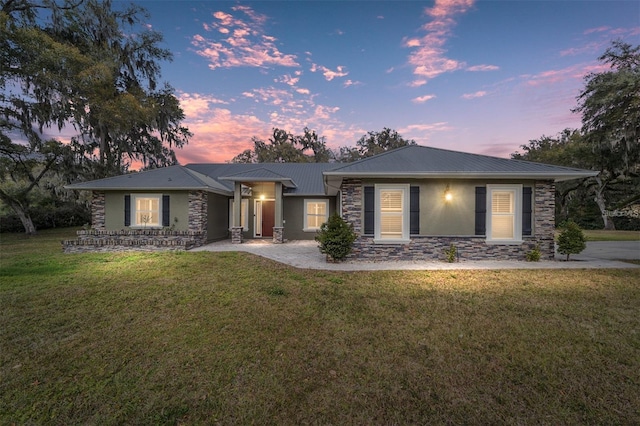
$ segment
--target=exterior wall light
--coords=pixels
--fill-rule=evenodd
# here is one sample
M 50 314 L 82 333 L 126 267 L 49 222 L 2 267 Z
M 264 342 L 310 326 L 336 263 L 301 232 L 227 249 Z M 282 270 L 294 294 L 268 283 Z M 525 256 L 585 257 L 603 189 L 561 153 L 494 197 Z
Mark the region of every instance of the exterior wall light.
M 259 200 L 265 200 L 265 195 L 263 194 L 261 194 L 259 198 L 261 199 Z
M 444 194 L 445 200 L 446 202 L 450 202 L 452 200 L 453 196 L 450 189 L 449 185 L 447 185 Z

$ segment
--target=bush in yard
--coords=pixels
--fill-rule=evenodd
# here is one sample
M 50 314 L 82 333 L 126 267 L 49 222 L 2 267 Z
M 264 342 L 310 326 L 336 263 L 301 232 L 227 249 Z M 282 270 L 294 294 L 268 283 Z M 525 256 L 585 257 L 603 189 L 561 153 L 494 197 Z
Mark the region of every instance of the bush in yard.
M 352 225 L 345 222 L 336 212 L 329 217 L 328 221 L 322 224 L 318 233 L 315 238 L 319 245 L 319 250 L 330 258 L 337 261 L 343 260 L 351 252 L 353 244 L 357 236 L 353 230 Z
M 577 254 L 583 251 L 586 247 L 585 237 L 581 229 L 575 222 L 570 221 L 565 224 L 564 229 L 557 238 L 558 248 L 558 252 L 561 254 L 566 254 L 566 260 L 568 261 L 571 254 Z

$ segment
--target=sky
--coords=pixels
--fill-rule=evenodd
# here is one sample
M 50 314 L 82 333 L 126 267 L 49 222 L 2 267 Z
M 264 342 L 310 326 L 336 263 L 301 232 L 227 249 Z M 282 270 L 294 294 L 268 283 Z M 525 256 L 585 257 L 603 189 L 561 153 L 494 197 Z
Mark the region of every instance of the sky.
M 176 152 L 180 163 L 225 162 L 252 146 L 252 136 L 266 141 L 275 127 L 300 135 L 306 126 L 324 136 L 329 147 L 352 146 L 367 132 L 390 128 L 422 145 L 507 158 L 533 139 L 556 135 L 566 128 L 580 128 L 580 115 L 573 113 L 586 74 L 605 70 L 597 59 L 616 38 L 640 46 L 640 1 L 530 1 L 500 0 L 370 1 L 135 1 L 151 14 L 144 23 L 165 36 L 162 45 L 173 53 L 173 61 L 161 63 L 162 79 L 173 87 L 186 116 L 183 123 L 194 134 L 186 147 Z

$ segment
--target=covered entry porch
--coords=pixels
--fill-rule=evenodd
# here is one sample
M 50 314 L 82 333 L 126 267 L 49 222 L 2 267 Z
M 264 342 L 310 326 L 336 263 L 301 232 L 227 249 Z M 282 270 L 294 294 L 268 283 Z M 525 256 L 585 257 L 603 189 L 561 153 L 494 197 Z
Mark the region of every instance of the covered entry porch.
M 234 195 L 231 210 L 231 240 L 233 244 L 241 244 L 244 238 L 243 234 L 247 221 L 252 220 L 253 238 L 271 238 L 274 244 L 284 243 L 283 198 L 284 190 L 297 187 L 292 179 L 278 174 L 263 168 L 247 172 L 219 178 L 234 183 Z M 253 218 L 244 217 L 248 214 L 248 203 L 252 203 Z

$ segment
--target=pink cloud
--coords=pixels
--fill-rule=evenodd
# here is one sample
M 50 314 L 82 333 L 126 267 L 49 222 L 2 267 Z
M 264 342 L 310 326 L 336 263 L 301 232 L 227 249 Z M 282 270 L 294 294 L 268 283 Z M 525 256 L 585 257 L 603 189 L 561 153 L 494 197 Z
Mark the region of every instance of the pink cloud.
M 191 43 L 198 55 L 208 59 L 210 69 L 248 66 L 261 68 L 273 65 L 291 67 L 297 67 L 296 55 L 281 53 L 275 44 L 276 38 L 264 33 L 263 26 L 267 20 L 266 16 L 258 14 L 248 7 L 244 6 L 236 6 L 232 8 L 235 12 L 241 12 L 247 15 L 245 19 L 237 18 L 230 14 L 220 11 L 213 13 L 215 19 L 212 23 L 203 25 L 204 30 L 208 32 L 215 30 L 228 37 L 224 38 L 211 38 L 198 34 L 192 37 Z
M 419 144 L 426 145 L 434 133 L 451 131 L 453 128 L 446 122 L 435 122 L 437 123 L 419 124 L 411 124 L 398 129 L 398 132 L 405 138 L 414 140 Z
M 324 66 L 312 63 L 310 71 L 313 72 L 321 71 L 327 81 L 333 80 L 334 78 L 347 76 L 349 73 L 346 71 L 344 66 L 337 66 L 336 70 L 334 71 Z
M 583 33 L 584 35 L 588 35 L 593 33 L 604 32 L 608 31 L 611 28 L 607 26 L 601 26 L 599 27 L 591 28 L 584 31 Z
M 471 66 L 466 69 L 466 70 L 472 72 L 498 71 L 500 68 L 499 66 L 491 65 L 486 65 L 482 65 Z
M 419 87 L 424 85 L 427 84 L 427 80 L 425 79 L 418 79 L 408 83 L 409 88 L 410 87 Z
M 461 97 L 464 99 L 473 99 L 486 96 L 488 92 L 484 91 L 478 91 L 474 93 L 464 94 Z
M 424 103 L 436 97 L 435 95 L 426 95 L 418 97 L 417 97 L 413 99 L 412 100 L 413 103 Z
M 561 69 L 544 71 L 533 75 L 522 75 L 521 78 L 523 78 L 528 86 L 552 85 L 564 82 L 568 80 L 580 80 L 590 73 L 597 73 L 605 71 L 609 69 L 608 65 L 600 64 L 577 64 Z
M 443 47 L 451 34 L 451 30 L 456 24 L 453 16 L 467 12 L 473 5 L 475 0 L 436 0 L 433 7 L 425 9 L 425 14 L 434 19 L 421 27 L 427 34 L 420 38 L 405 39 L 404 44 L 407 48 L 416 48 L 409 56 L 408 61 L 413 67 L 413 73 L 428 80 L 436 77 L 441 74 L 464 68 L 464 62 L 445 57 L 446 51 Z

